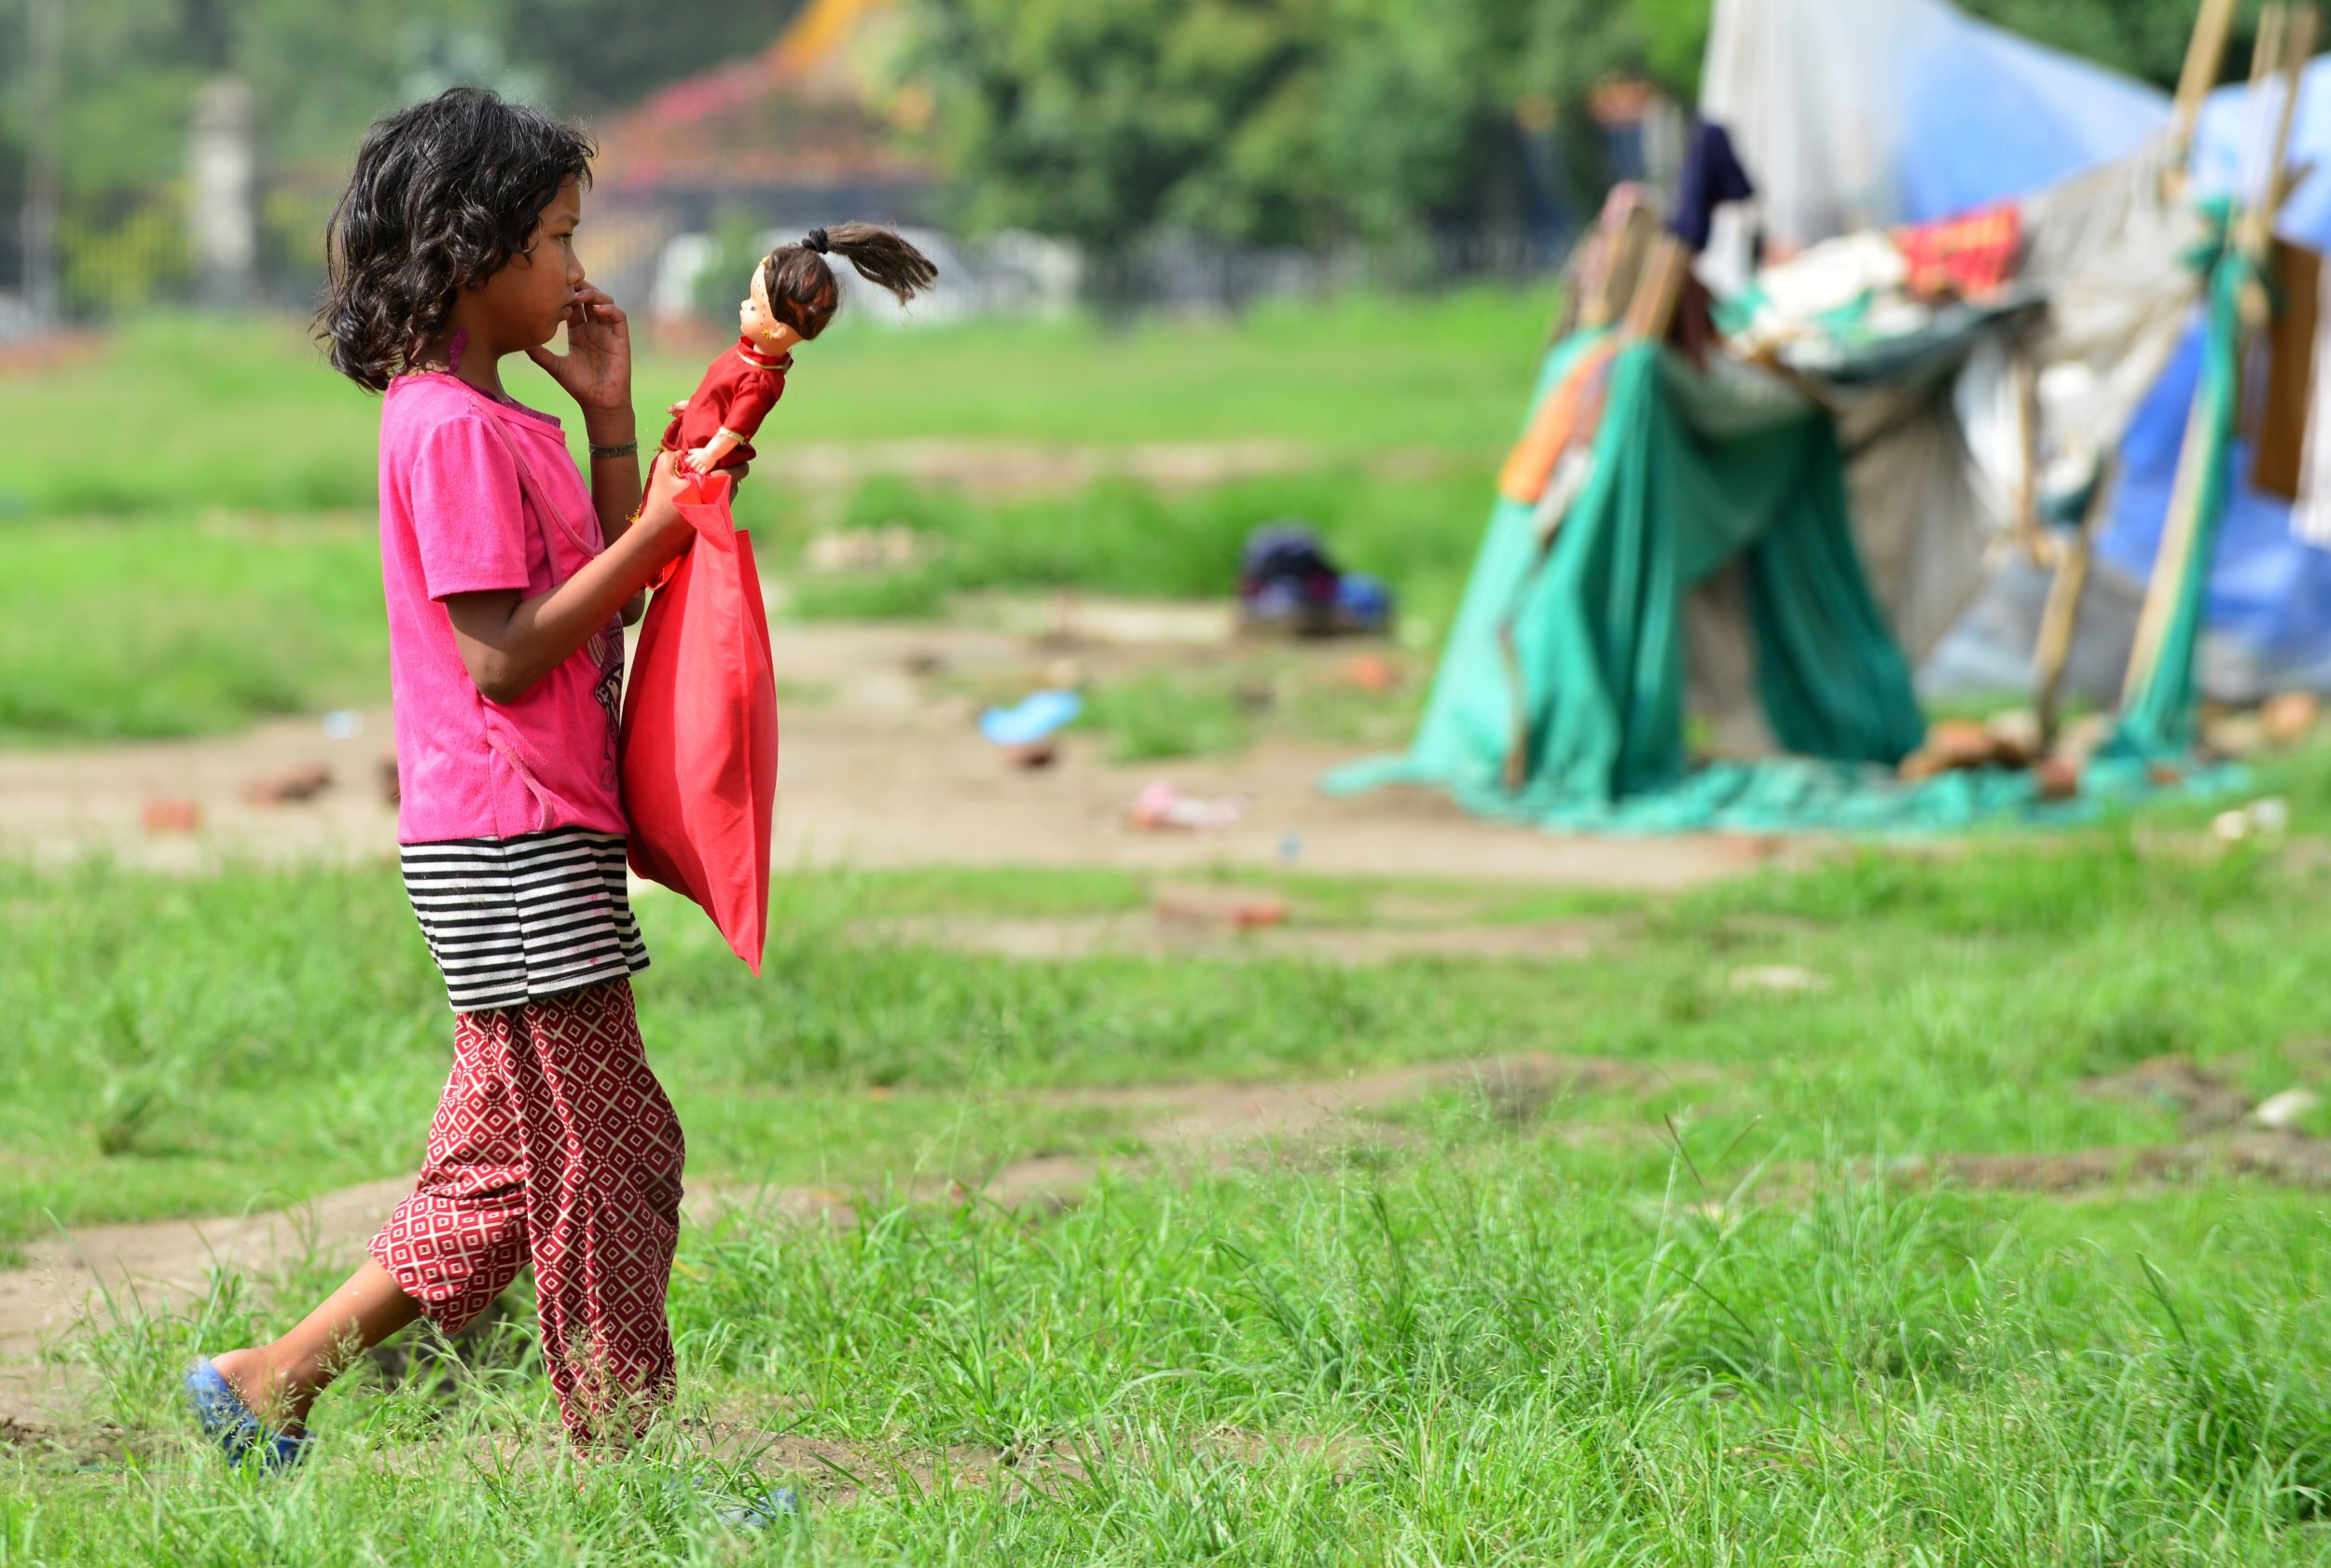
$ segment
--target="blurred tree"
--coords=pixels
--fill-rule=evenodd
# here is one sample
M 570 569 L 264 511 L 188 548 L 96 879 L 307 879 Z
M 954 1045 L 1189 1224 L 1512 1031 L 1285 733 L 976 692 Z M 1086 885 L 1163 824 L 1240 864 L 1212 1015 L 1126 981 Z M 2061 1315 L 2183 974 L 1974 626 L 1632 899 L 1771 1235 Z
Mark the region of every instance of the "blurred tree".
M 1412 224 L 1481 216 L 1490 193 L 1511 183 L 1515 133 L 1511 108 L 1518 96 L 1516 7 L 1432 0 L 1347 0 L 1327 63 L 1318 132 L 1322 167 L 1349 226 L 1381 242 Z
M 192 93 L 206 79 L 226 71 L 243 76 L 254 89 L 269 188 L 265 204 L 270 254 L 313 252 L 328 188 L 366 127 L 380 114 L 457 81 L 476 81 L 572 113 L 608 109 L 643 96 L 669 80 L 760 49 L 774 40 L 801 1 L 659 0 L 651 6 L 598 0 L 69 0 L 62 85 L 65 267 L 84 305 L 130 298 L 143 278 L 164 283 L 180 270 L 167 240 L 185 167 Z M 21 265 L 15 229 L 23 189 L 26 0 L 0 0 L 0 283 L 13 282 Z
M 1527 97 L 1574 102 L 1609 73 L 1696 69 L 1709 0 L 930 0 L 926 65 L 942 95 L 941 132 L 964 185 L 965 216 L 974 227 L 1026 227 L 1074 237 L 1095 251 L 1103 279 L 1138 237 L 1167 225 L 1226 240 L 1310 244 L 1354 232 L 1383 241 L 1407 229 L 1514 216 L 1522 189 L 1523 135 L 1516 110 Z
M 342 158 L 371 118 L 453 79 L 482 80 L 572 113 L 600 112 L 635 101 L 671 80 L 756 51 L 776 39 L 802 0 L 739 5 L 731 0 L 71 0 L 67 49 L 68 186 L 75 191 L 148 189 L 174 175 L 181 163 L 189 93 L 204 77 L 228 70 L 247 77 L 259 99 L 261 130 L 274 162 Z M 0 79 L 13 83 L 24 0 L 0 0 Z M 0 138 L 11 138 L 21 93 L 11 91 L 0 119 Z
M 1319 239 L 1327 212 L 1314 127 L 1326 0 L 932 0 L 924 60 L 944 95 L 940 122 L 963 177 L 967 216 L 977 227 L 1021 227 L 1078 240 L 1091 250 L 1105 289 L 1134 241 L 1163 224 L 1179 224 L 1222 239 Z
M 552 99 L 568 111 L 586 116 L 633 103 L 654 88 L 760 51 L 776 39 L 805 0 L 766 0 L 743 4 L 726 0 L 509 0 L 507 42 L 517 56 L 546 72 Z
M 1593 136 L 1578 133 L 1586 93 L 1605 76 L 1640 73 L 1694 97 L 1713 0 L 921 0 L 928 72 L 943 91 L 938 132 L 962 176 L 965 217 L 977 227 L 1023 226 L 1074 237 L 1092 248 L 1102 278 L 1139 237 L 1169 225 L 1226 240 L 1306 244 L 1497 220 L 1517 201 L 1525 153 L 1561 139 L 1574 202 L 1599 184 Z M 804 0 L 70 0 L 64 77 L 65 192 L 76 241 L 160 258 L 154 213 L 181 174 L 190 93 L 208 75 L 232 69 L 254 86 L 269 169 L 315 169 L 322 186 L 373 117 L 451 80 L 482 78 L 577 113 L 601 113 L 770 43 Z M 1970 13 L 2165 86 L 2175 79 L 2198 0 L 1960 0 Z M 24 161 L 23 0 L 0 0 L 0 201 L 9 205 L 0 279 L 11 277 Z M 2228 75 L 2241 73 L 2258 0 L 2244 0 Z M 269 199 L 308 244 L 318 213 Z
M 1566 172 L 1575 189 L 1547 193 L 1574 202 L 1596 199 L 1604 184 L 1599 145 L 1582 114 L 1588 92 L 1613 76 L 1650 76 L 1688 100 L 1704 46 L 1709 0 L 1345 0 L 1328 74 L 1328 113 L 1320 128 L 1326 164 L 1346 217 L 1359 231 L 1379 239 L 1410 226 L 1512 220 L 1523 187 L 1523 143 L 1533 136 L 1564 142 L 1567 156 L 1547 161 Z
M 1961 0 L 1964 9 L 2021 34 L 2173 90 L 2176 84 L 2199 8 L 2199 0 Z M 2237 28 L 2223 68 L 2224 80 L 2241 80 L 2246 76 L 2250 37 L 2254 34 L 2259 0 L 2243 0 L 2238 10 Z
M 1696 95 L 1714 0 L 926 0 L 933 26 L 925 60 L 942 102 L 941 135 L 965 186 L 965 216 L 974 227 L 1023 226 L 1078 238 L 1108 264 L 1148 231 L 1177 224 L 1220 239 L 1305 243 L 1345 233 L 1383 241 L 1412 228 L 1510 216 L 1529 137 L 1560 139 L 1573 203 L 1600 188 L 1599 146 L 1581 123 L 1587 93 L 1609 76 L 1648 76 L 1689 103 Z M 2159 84 L 2174 83 L 2199 0 L 1963 0 L 1966 9 L 2026 35 Z M 2228 72 L 2238 76 L 2247 48 L 2239 37 Z
M 21 216 L 29 171 L 25 129 L 31 93 L 27 63 L 29 26 L 23 0 L 0 0 L 0 290 L 15 291 L 22 287 Z
M 228 0 L 181 0 L 181 32 L 187 48 L 190 63 L 212 73 L 227 71 L 234 50 Z

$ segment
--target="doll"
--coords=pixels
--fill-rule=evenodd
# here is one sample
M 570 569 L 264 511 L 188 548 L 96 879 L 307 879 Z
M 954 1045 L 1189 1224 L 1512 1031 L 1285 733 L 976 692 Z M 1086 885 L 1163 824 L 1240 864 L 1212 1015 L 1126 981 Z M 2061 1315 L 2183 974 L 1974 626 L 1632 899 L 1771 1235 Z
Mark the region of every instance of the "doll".
M 756 454 L 751 439 L 782 393 L 794 345 L 819 337 L 839 305 L 838 283 L 825 257 L 832 254 L 848 259 L 862 277 L 890 291 L 903 305 L 934 282 L 937 268 L 919 251 L 891 229 L 865 224 L 846 224 L 831 229 L 814 228 L 800 241 L 777 247 L 753 270 L 747 298 L 739 304 L 739 341 L 710 365 L 692 398 L 670 407 L 672 417 L 661 447 L 700 475 L 724 469 L 738 481 Z

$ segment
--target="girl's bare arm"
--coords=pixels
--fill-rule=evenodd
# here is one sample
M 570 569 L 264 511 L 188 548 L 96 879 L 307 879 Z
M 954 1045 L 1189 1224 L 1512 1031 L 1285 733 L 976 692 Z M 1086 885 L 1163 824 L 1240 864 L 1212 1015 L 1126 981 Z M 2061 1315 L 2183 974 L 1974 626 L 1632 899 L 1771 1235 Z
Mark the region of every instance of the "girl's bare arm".
M 448 595 L 445 600 L 463 665 L 481 695 L 497 703 L 510 703 L 524 695 L 545 675 L 583 646 L 682 549 L 691 530 L 671 501 L 683 483 L 675 464 L 658 463 L 653 468 L 646 499 L 637 520 L 618 531 L 603 553 L 556 587 L 530 598 L 509 590 Z

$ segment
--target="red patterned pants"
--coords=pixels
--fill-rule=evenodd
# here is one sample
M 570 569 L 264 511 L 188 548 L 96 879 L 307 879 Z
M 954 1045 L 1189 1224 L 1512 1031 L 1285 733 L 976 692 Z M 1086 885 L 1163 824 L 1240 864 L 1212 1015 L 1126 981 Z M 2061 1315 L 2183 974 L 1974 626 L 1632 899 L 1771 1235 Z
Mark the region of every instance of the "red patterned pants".
M 684 1144 L 672 1107 L 646 1063 L 628 982 L 620 979 L 517 1007 L 456 1014 L 456 1061 L 433 1123 L 418 1190 L 399 1206 L 371 1245 L 371 1255 L 445 1332 L 456 1332 L 484 1311 L 531 1259 L 543 1348 L 568 1433 L 578 1445 L 628 1437 L 672 1395 L 675 1361 L 664 1308 L 676 1242 Z

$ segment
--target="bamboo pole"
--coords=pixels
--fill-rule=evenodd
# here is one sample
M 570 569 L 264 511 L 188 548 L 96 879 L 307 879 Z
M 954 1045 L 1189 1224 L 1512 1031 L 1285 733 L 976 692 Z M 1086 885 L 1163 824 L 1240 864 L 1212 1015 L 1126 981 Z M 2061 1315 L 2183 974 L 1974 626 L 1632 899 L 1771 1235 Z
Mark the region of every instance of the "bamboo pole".
M 2034 662 L 2043 752 L 2052 746 L 2058 733 L 2062 682 L 2079 622 L 2080 605 L 2090 567 L 2092 541 L 2089 530 L 2084 526 L 2062 548 L 2044 608 Z
M 2202 386 L 2196 389 L 2172 486 L 2172 494 L 2124 681 L 2122 706 L 2148 682 L 2158 666 L 2168 629 L 2189 573 L 2200 567 L 2193 558 L 2202 497 L 2202 471 L 2208 440 Z M 2283 170 L 2303 68 L 2312 44 L 2316 20 L 2310 6 L 2287 20 L 2278 5 L 2263 16 L 2257 57 L 2254 57 L 2252 79 L 2255 88 L 2270 70 L 2285 76 L 2286 89 L 2270 143 L 2263 186 L 2255 203 L 2236 213 L 2228 239 L 2255 261 L 2270 241 L 2275 210 L 2283 186 Z
M 2260 221 L 2260 254 L 2271 240 L 2274 223 L 2296 180 L 2286 159 L 2307 65 L 2313 56 L 2320 31 L 2320 13 L 2310 2 L 2290 6 L 2283 67 L 2285 84 L 2274 144 L 2275 153 L 2269 162 L 2263 217 Z
M 1623 328 L 1626 337 L 1636 340 L 1663 340 L 1672 323 L 1690 266 L 1690 253 L 1683 241 L 1672 233 L 1662 233 L 1648 263 L 1629 307 Z
M 2190 559 L 2200 508 L 2203 459 L 2208 442 L 2207 419 L 2202 389 L 2198 387 L 2191 405 L 2173 479 L 2171 498 L 2124 679 L 2122 704 L 2124 708 L 2149 679 L 2158 660 Z
M 2272 3 L 2262 12 L 2258 56 L 2255 59 L 2250 89 L 2255 98 L 2276 75 L 2283 78 L 2283 90 L 2269 144 L 2269 151 L 2255 200 L 2241 213 L 2234 234 L 2244 254 L 2262 258 L 2270 241 L 2283 194 L 2283 161 L 2288 147 L 2298 96 L 2299 76 L 2313 41 L 2315 14 L 2311 7 L 2293 7 Z
M 1581 319 L 1580 325 L 1598 328 L 1609 325 L 1631 305 L 1633 286 L 1641 279 L 1659 225 L 1656 215 L 1648 207 L 1634 207 L 1628 212 L 1612 239 L 1607 266 Z
M 2044 563 L 2045 535 L 2039 514 L 2040 415 L 2038 404 L 2038 372 L 2028 338 L 2020 340 L 2014 353 L 2011 373 L 2017 406 L 2020 466 L 2015 501 L 2014 529 L 2028 559 L 2035 566 Z
M 2236 8 L 2236 0 L 2202 0 L 2182 70 L 2173 110 L 2172 142 L 2176 153 L 2169 164 L 2172 178 L 2182 182 L 2198 125 L 2200 111 L 2221 69 Z
M 2051 747 L 2057 735 L 2062 682 L 2080 619 L 2080 604 L 2091 559 L 2093 537 L 2113 488 L 2113 475 L 2108 467 L 2100 467 L 2094 488 L 2077 528 L 2056 552 L 2053 575 L 2043 609 L 2034 652 L 2035 706 L 2041 727 L 2043 752 Z

